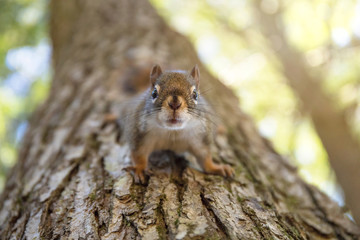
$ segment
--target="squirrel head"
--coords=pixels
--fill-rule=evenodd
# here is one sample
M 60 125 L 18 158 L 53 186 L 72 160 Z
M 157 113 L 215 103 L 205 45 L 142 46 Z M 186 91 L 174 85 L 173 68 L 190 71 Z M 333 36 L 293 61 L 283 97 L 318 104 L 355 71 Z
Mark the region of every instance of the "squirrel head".
M 158 64 L 152 68 L 150 75 L 151 88 L 150 95 L 146 97 L 149 99 L 148 104 L 150 105 L 156 121 L 160 127 L 172 130 L 178 130 L 186 127 L 192 119 L 196 118 L 196 110 L 200 95 L 199 94 L 199 89 L 200 73 L 197 64 L 189 73 L 185 71 L 169 71 L 163 72 Z

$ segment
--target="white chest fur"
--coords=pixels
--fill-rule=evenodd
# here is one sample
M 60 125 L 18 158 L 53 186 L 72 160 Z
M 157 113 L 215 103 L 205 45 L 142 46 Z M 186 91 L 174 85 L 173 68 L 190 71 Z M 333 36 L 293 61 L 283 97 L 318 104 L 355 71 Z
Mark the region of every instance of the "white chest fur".
M 185 128 L 176 130 L 171 130 L 159 127 L 155 125 L 150 129 L 149 128 L 141 147 L 142 152 L 149 154 L 154 151 L 161 150 L 169 150 L 173 151 L 177 153 L 182 153 L 188 151 L 193 147 L 195 147 L 202 142 L 202 134 L 204 126 L 200 121 L 195 121 L 190 124 L 188 124 Z

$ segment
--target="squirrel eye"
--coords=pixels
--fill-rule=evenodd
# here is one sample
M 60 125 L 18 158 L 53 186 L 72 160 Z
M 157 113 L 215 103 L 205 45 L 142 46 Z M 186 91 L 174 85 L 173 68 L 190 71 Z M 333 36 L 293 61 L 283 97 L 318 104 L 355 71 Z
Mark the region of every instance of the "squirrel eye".
M 155 88 L 152 93 L 151 95 L 153 99 L 157 98 L 158 97 L 158 93 L 156 88 Z
M 198 100 L 198 94 L 196 90 L 194 90 L 192 96 L 194 100 Z

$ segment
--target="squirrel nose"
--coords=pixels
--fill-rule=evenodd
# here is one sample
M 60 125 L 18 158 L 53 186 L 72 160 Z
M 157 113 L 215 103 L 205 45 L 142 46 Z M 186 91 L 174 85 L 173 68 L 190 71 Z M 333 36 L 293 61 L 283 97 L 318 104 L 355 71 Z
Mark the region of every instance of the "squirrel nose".
M 181 102 L 177 100 L 178 99 L 174 97 L 173 100 L 174 101 L 168 102 L 169 107 L 174 110 L 175 110 L 179 109 L 182 104 Z

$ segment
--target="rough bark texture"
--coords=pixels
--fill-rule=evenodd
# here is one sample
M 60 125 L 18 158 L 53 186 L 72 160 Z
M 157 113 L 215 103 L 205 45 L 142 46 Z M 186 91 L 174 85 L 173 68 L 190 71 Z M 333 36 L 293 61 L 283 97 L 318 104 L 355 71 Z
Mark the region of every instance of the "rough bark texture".
M 55 74 L 50 96 L 46 102 L 33 116 L 21 150 L 18 163 L 9 176 L 5 190 L 1 197 L 0 228 L 2 239 L 168 239 L 359 239 L 360 233 L 359 228 L 345 216 L 340 208 L 325 195 L 299 178 L 294 167 L 274 151 L 270 144 L 258 134 L 251 120 L 239 110 L 238 101 L 232 92 L 202 68 L 202 84 L 207 100 L 211 102 L 225 130 L 217 135 L 213 155 L 217 161 L 231 164 L 237 170 L 234 180 L 204 174 L 188 165 L 186 160 L 169 152 L 152 154 L 150 167 L 152 174 L 146 186 L 134 184 L 131 174 L 122 169 L 130 164 L 128 148 L 118 139 L 122 132 L 116 123 L 106 122 L 104 116 L 110 112 L 115 113 L 119 103 L 128 97 L 130 92 L 141 88 L 145 73 L 153 63 L 160 63 L 165 68 L 188 69 L 199 61 L 192 46 L 184 37 L 169 29 L 147 1 L 109 0 L 104 1 L 77 1 L 80 16 L 74 17 L 73 28 L 65 33 L 53 31 L 52 37 L 62 36 L 55 46 Z M 58 24 L 70 16 L 58 14 L 52 22 Z

